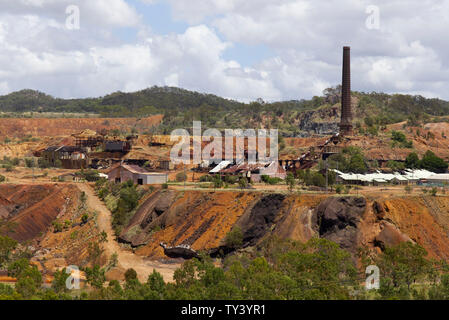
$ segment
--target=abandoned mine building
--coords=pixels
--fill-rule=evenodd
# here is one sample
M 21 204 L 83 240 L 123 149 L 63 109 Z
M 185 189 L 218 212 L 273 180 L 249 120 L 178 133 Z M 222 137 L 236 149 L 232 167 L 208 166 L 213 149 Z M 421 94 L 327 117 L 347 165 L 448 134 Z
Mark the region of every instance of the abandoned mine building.
M 132 180 L 136 184 L 141 185 L 160 184 L 165 184 L 168 180 L 168 174 L 159 172 L 149 172 L 143 168 L 136 165 L 121 164 L 117 164 L 112 167 L 107 171 L 108 179 L 113 182 L 118 183 L 126 182 Z
M 63 169 L 84 169 L 88 167 L 90 163 L 86 153 L 82 148 L 74 146 L 52 146 L 42 151 L 41 155 L 50 165 L 55 166 L 59 160 Z
M 210 174 L 218 174 L 222 176 L 239 176 L 248 178 L 251 182 L 259 182 L 262 180 L 262 176 L 266 175 L 273 178 L 274 177 L 285 179 L 286 177 L 286 172 L 284 168 L 276 161 L 274 161 L 267 163 L 250 164 L 246 163 L 238 164 L 233 164 L 228 161 L 223 161 L 217 165 L 214 169 L 210 170 Z

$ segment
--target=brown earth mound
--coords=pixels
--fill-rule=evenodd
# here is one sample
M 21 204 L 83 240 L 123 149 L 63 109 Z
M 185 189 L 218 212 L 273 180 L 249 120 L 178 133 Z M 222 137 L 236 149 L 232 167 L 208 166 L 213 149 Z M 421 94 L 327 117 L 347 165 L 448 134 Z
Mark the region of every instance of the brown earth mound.
M 6 185 L 0 187 L 0 194 L 8 195 L 7 199 L 16 204 L 15 209 L 20 208 L 17 213 L 11 212 L 12 218 L 8 220 L 7 224 L 1 228 L 1 232 L 16 240 L 21 242 L 31 240 L 46 232 L 56 218 L 60 215 L 64 213 L 67 208 L 68 201 L 75 192 L 75 187 L 68 185 L 20 186 L 14 186 Z
M 0 118 L 0 137 L 22 137 L 27 134 L 37 137 L 48 136 L 68 136 L 86 129 L 90 129 L 98 132 L 104 129 L 108 130 L 117 129 L 129 131 L 132 126 L 143 130 L 148 129 L 155 125 L 159 124 L 163 120 L 163 115 L 156 115 L 146 118 L 139 119 L 135 118 L 65 118 L 51 119 L 37 118 L 33 119 L 17 118 Z

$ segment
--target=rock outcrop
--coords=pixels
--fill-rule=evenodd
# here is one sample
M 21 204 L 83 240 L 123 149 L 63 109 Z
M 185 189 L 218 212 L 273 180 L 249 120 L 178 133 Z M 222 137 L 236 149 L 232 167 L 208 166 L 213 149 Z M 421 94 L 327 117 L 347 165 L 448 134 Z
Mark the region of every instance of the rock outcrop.
M 408 241 L 412 242 L 412 240 L 406 235 L 401 232 L 395 225 L 391 223 L 386 221 L 382 221 L 381 226 L 382 231 L 376 236 L 375 240 L 375 244 L 383 250 L 388 247 L 394 246 L 402 242 L 408 242 Z
M 362 197 L 348 197 L 330 197 L 325 200 L 316 208 L 313 219 L 316 229 L 321 237 L 328 239 L 337 243 L 343 248 L 355 253 L 358 245 L 357 240 L 358 226 L 366 209 L 366 200 Z
M 190 259 L 195 258 L 200 259 L 200 257 L 196 251 L 192 249 L 189 245 L 180 245 L 172 247 L 168 246 L 164 243 L 160 243 L 160 245 L 164 250 L 164 254 L 168 257 L 173 258 L 177 258 Z
M 260 199 L 246 214 L 241 217 L 237 223 L 237 225 L 241 227 L 243 234 L 243 247 L 255 245 L 270 229 L 274 222 L 277 214 L 278 214 L 282 206 L 285 196 L 281 194 L 270 194 Z

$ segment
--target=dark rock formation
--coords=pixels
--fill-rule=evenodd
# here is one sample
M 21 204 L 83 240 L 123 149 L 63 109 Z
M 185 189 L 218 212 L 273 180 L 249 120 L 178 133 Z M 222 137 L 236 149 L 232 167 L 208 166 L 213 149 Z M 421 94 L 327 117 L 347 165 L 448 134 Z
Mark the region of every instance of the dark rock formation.
M 354 253 L 357 246 L 357 233 L 358 225 L 366 209 L 366 200 L 362 197 L 351 197 L 330 197 L 324 200 L 315 210 L 313 217 L 314 225 L 320 236 L 337 243 L 343 248 L 348 250 Z
M 187 260 L 188 259 L 196 258 L 200 259 L 200 257 L 196 251 L 191 248 L 187 245 L 182 245 L 171 247 L 163 243 L 160 243 L 160 246 L 164 249 L 164 253 L 167 257 L 174 258 L 182 258 Z
M 374 213 L 376 216 L 378 220 L 382 220 L 385 216 L 386 215 L 386 211 L 383 205 L 380 203 L 376 201 L 374 201 L 373 205 L 373 209 Z
M 268 232 L 273 224 L 285 198 L 285 196 L 281 194 L 271 194 L 264 197 L 253 206 L 249 213 L 242 216 L 238 222 L 238 224 L 241 228 L 243 233 L 243 245 L 244 247 L 253 245 Z

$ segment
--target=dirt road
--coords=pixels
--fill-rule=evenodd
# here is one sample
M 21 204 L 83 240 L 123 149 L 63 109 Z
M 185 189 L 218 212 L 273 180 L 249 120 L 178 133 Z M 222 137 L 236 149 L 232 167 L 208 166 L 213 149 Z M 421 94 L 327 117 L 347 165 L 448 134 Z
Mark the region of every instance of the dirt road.
M 166 282 L 170 282 L 173 281 L 173 275 L 175 270 L 180 267 L 180 264 L 166 264 L 156 261 L 148 260 L 125 249 L 120 246 L 115 239 L 114 232 L 111 223 L 111 213 L 96 195 L 93 189 L 88 184 L 80 183 L 75 185 L 81 190 L 85 192 L 87 196 L 87 204 L 91 210 L 95 210 L 98 214 L 97 221 L 100 231 L 105 231 L 107 235 L 107 241 L 104 246 L 105 252 L 108 257 L 117 252 L 118 260 L 118 266 L 125 270 L 132 268 L 137 272 L 140 281 L 146 281 L 148 277 L 153 271 L 154 269 L 161 274 Z

